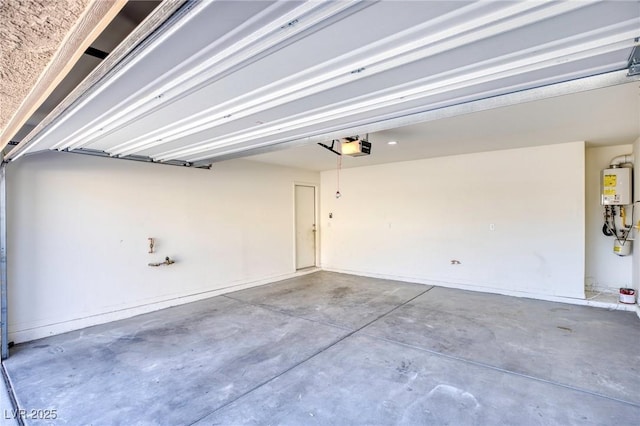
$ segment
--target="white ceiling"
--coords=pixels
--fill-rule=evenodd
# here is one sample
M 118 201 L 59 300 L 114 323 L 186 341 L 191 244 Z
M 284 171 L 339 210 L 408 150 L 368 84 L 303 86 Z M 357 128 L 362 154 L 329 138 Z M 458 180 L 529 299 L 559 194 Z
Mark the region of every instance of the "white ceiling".
M 103 151 L 113 156 L 142 155 L 157 161 L 181 160 L 194 163 L 220 158 L 250 149 L 344 131 L 351 128 L 566 81 L 623 70 L 640 31 L 640 2 L 561 2 L 413 1 L 308 1 L 211 1 L 187 3 L 187 10 L 153 36 L 73 106 L 25 146 L 18 146 L 6 156 L 12 160 L 29 151 L 90 149 Z M 426 131 L 442 135 L 437 144 L 451 144 L 458 129 L 448 136 L 433 125 L 418 133 L 424 136 Z M 467 141 L 456 145 L 461 152 L 477 137 L 471 131 L 458 137 Z
M 579 141 L 587 141 L 589 146 L 625 144 L 631 143 L 640 136 L 640 81 L 626 84 L 530 102 L 416 124 L 370 134 L 369 139 L 372 143 L 372 155 L 360 157 L 344 156 L 341 163 L 344 168 L 486 151 Z M 250 160 L 320 171 L 336 168 L 336 155 L 315 143 L 309 143 L 297 147 L 246 157 Z M 388 141 L 398 141 L 397 145 L 387 145 Z

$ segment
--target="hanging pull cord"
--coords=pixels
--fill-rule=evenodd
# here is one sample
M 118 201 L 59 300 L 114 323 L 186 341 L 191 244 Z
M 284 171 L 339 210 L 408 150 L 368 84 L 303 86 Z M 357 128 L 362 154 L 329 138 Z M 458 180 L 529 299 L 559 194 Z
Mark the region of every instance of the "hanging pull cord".
M 340 174 L 342 162 L 342 158 L 343 157 L 339 156 L 337 158 L 337 185 L 336 198 L 340 198 L 341 197 L 340 188 Z

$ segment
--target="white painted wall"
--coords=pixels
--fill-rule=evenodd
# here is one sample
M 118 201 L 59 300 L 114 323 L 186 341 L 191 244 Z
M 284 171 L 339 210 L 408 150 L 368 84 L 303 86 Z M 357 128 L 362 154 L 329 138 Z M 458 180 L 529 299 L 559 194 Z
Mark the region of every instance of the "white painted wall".
M 600 183 L 602 170 L 608 167 L 612 159 L 618 155 L 631 154 L 633 145 L 618 145 L 605 147 L 592 147 L 586 149 L 586 205 L 585 209 L 586 217 L 586 239 L 585 282 L 586 288 L 600 292 L 618 292 L 620 287 L 627 287 L 631 285 L 632 279 L 632 256 L 621 257 L 614 254 L 613 249 L 614 238 L 605 236 L 602 232 L 603 220 L 603 208 L 600 203 Z
M 632 287 L 637 290 L 640 290 L 640 233 L 637 229 L 634 234 L 636 241 L 633 243 L 639 245 L 634 248 L 632 255 Z M 640 201 L 640 137 L 632 145 L 634 157 L 634 201 Z M 639 305 L 637 313 L 640 317 L 640 300 L 637 296 L 638 305 Z M 638 214 L 635 219 L 637 224 L 640 214 Z M 640 208 L 640 205 L 636 207 Z
M 213 170 L 208 171 L 52 153 L 23 159 L 8 166 L 9 331 L 11 340 L 19 342 L 211 296 L 218 293 L 287 277 L 294 273 L 294 182 L 318 184 L 319 173 L 286 168 L 241 160 L 215 164 Z M 178 262 L 172 266 L 148 267 L 149 262 L 162 261 L 167 254 Z M 148 254 L 148 237 L 156 238 L 156 254 Z
M 521 295 L 584 298 L 585 220 L 585 149 L 583 142 L 464 155 L 347 169 L 341 172 L 341 199 L 335 199 L 336 171 L 321 172 L 322 267 L 326 269 L 508 294 Z M 452 265 L 451 260 L 458 260 L 462 264 Z M 490 224 L 495 224 L 495 231 L 490 231 Z

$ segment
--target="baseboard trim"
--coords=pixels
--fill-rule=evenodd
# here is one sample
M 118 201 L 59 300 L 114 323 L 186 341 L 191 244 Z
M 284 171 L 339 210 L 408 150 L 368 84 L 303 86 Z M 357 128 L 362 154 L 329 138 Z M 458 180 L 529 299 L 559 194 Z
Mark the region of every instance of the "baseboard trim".
M 557 296 L 504 289 L 485 286 L 476 286 L 465 283 L 433 280 L 415 277 L 409 277 L 350 270 L 327 267 L 322 267 L 322 270 L 332 272 L 348 274 L 366 277 L 408 282 L 443 287 L 487 293 L 498 294 L 509 296 L 526 298 L 577 305 L 597 307 L 611 310 L 630 311 L 637 311 L 640 318 L 640 306 L 636 305 L 629 305 L 618 303 L 610 303 L 599 301 L 561 296 Z
M 68 332 L 92 326 L 128 318 L 147 313 L 167 308 L 201 300 L 236 291 L 259 286 L 320 271 L 320 268 L 309 268 L 291 273 L 267 277 L 262 279 L 247 281 L 224 287 L 191 294 L 187 294 L 145 304 L 133 306 L 102 313 L 64 321 L 52 324 L 45 324 L 19 330 L 10 330 L 8 340 L 17 343 L 25 342 Z
M 181 305 L 240 290 L 260 286 L 287 279 L 314 273 L 321 270 L 352 275 L 407 282 L 488 293 L 556 302 L 615 310 L 635 312 L 640 319 L 640 305 L 630 305 L 559 296 L 549 295 L 481 286 L 476 286 L 465 283 L 449 282 L 419 278 L 327 267 L 320 268 L 316 267 L 279 275 L 238 283 L 225 287 L 192 294 L 187 294 L 149 303 L 64 321 L 52 324 L 46 324 L 9 332 L 9 340 L 18 343 L 30 341 L 46 337 L 123 319 L 175 306 Z

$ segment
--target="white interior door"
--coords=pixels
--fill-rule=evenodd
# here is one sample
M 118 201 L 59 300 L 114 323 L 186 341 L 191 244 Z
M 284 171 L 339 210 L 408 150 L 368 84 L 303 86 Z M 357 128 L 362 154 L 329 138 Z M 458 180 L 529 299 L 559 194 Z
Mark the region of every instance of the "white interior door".
M 295 221 L 296 243 L 296 268 L 299 269 L 315 266 L 316 253 L 315 248 L 316 244 L 315 239 L 316 230 L 315 213 L 315 187 L 311 186 L 295 185 Z

